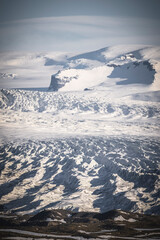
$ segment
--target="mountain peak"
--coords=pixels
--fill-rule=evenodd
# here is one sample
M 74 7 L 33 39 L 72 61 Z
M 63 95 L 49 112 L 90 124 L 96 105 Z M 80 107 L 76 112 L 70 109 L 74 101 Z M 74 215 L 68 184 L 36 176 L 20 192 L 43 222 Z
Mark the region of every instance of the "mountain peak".
M 48 90 L 57 91 L 82 91 L 85 89 L 103 89 L 112 87 L 112 91 L 114 91 L 114 86 L 119 85 L 133 85 L 137 84 L 146 86 L 150 86 L 154 83 L 156 70 L 155 68 L 156 64 L 152 59 L 146 59 L 144 52 L 150 48 L 144 48 L 136 49 L 130 48 L 131 51 L 127 48 L 123 50 L 121 49 L 116 49 L 116 52 L 114 49 L 106 47 L 96 51 L 80 54 L 70 58 L 69 57 L 67 61 L 64 65 L 63 69 L 57 73 L 51 76 L 51 82 Z M 113 50 L 113 56 L 110 55 Z

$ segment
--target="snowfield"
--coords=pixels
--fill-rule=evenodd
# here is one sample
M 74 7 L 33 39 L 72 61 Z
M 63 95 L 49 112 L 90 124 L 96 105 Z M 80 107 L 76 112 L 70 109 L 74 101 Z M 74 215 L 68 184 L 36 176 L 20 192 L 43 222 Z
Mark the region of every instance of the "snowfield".
M 17 90 L 2 90 L 0 103 L 2 107 L 1 112 L 1 122 L 0 126 L 2 135 L 4 134 L 6 138 L 16 138 L 20 136 L 29 139 L 31 135 L 34 139 L 35 135 L 43 139 L 47 137 L 51 138 L 57 136 L 97 135 L 110 136 L 150 136 L 159 136 L 160 113 L 160 109 L 157 102 L 139 101 L 132 100 L 130 96 L 127 96 L 121 99 L 119 98 L 112 99 L 105 91 L 77 92 L 59 93 Z
M 1 197 L 0 204 L 4 205 L 10 210 L 20 213 L 27 213 L 38 212 L 45 208 L 61 208 L 79 211 L 91 211 L 104 212 L 114 209 L 119 209 L 143 213 L 160 214 L 159 201 L 160 180 L 160 164 L 159 160 L 160 146 L 160 61 L 159 48 L 132 46 L 123 50 L 119 47 L 106 48 L 93 52 L 70 57 L 62 56 L 57 60 L 52 56 L 45 57 L 44 67 L 51 69 L 60 66 L 59 71 L 52 75 L 49 88 L 45 91 L 21 89 L 1 89 L 0 94 L 0 169 L 1 173 L 0 180 L 0 193 Z

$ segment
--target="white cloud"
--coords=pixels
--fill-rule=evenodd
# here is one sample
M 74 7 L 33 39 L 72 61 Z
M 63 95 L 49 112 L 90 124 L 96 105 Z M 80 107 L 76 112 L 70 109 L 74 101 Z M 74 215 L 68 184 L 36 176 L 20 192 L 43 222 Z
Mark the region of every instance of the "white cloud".
M 1 40 L 0 41 L 1 50 L 39 51 L 84 51 L 115 44 L 156 44 L 159 40 L 159 32 L 156 27 L 158 23 L 154 20 L 128 18 L 97 16 L 68 16 L 64 17 L 52 17 L 44 18 L 28 19 L 5 23 L 0 25 Z M 156 38 L 153 37 L 156 33 Z

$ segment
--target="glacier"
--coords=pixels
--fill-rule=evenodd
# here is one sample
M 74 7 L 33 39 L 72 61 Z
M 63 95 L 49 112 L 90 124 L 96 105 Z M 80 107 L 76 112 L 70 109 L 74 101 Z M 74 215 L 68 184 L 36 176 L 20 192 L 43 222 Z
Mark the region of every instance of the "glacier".
M 118 209 L 140 213 L 160 214 L 159 202 L 160 176 L 160 164 L 159 160 L 160 146 L 160 73 L 160 48 L 149 46 L 132 46 L 124 48 L 116 47 L 104 48 L 93 52 L 76 55 L 64 55 L 57 59 L 52 55 L 40 55 L 40 59 L 34 54 L 36 64 L 40 63 L 54 72 L 55 66 L 58 71 L 51 76 L 51 81 L 46 90 L 42 91 L 35 89 L 1 89 L 0 94 L 0 169 L 1 173 L 0 180 L 0 203 L 11 211 L 24 214 L 38 212 L 46 208 L 63 209 L 68 209 L 76 211 L 84 211 L 105 212 L 114 209 Z M 36 79 L 38 75 L 38 66 L 37 68 Z

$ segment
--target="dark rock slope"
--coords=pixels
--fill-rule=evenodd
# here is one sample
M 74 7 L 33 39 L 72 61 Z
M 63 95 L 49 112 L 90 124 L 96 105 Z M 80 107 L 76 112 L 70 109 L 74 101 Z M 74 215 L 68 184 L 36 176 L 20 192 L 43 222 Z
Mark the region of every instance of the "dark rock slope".
M 49 238 L 56 239 L 100 239 L 148 239 L 151 235 L 152 239 L 160 239 L 160 216 L 156 216 L 146 215 L 122 211 L 117 210 L 113 210 L 102 214 L 93 212 L 74 212 L 66 210 L 58 209 L 59 210 L 53 209 L 55 210 L 45 210 L 40 212 L 33 216 L 29 215 L 20 216 L 5 212 L 2 212 L 0 216 L 0 235 L 1 239 L 12 239 L 15 237 L 32 237 L 32 239 L 36 239 L 36 237 L 47 239 Z

